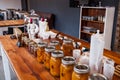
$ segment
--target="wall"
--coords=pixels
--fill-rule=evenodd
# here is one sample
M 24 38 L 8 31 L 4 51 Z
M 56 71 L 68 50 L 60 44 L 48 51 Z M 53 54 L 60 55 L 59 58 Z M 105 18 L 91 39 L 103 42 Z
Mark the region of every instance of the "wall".
M 21 0 L 0 0 L 0 9 L 5 9 L 10 8 L 21 9 Z

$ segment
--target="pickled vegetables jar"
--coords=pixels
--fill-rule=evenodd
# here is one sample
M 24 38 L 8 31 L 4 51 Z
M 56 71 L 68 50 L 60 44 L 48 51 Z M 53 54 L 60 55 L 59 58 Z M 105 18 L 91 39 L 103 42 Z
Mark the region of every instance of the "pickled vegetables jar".
M 45 47 L 47 47 L 47 43 L 45 42 L 39 42 L 38 45 L 37 54 L 37 58 L 38 62 L 43 63 L 44 61 L 44 57 Z
M 55 52 L 55 47 L 53 46 L 47 46 L 45 49 L 44 60 L 44 64 L 47 69 L 50 69 L 50 62 L 51 54 L 54 50 Z
M 73 44 L 71 39 L 65 39 L 63 40 L 62 49 L 63 51 L 65 56 L 72 56 L 72 50 L 74 49 Z
M 70 56 L 64 56 L 66 57 L 62 58 L 62 62 L 60 68 L 60 80 L 71 80 L 72 79 L 72 75 L 73 69 L 75 62 L 75 58 L 74 58 Z
M 74 66 L 74 70 L 72 74 L 72 80 L 88 80 L 89 73 L 89 69 L 88 65 L 84 64 L 77 64 Z
M 60 76 L 60 68 L 61 62 L 61 58 L 64 56 L 63 51 L 59 50 L 55 50 L 55 51 L 51 53 L 50 66 L 50 73 L 54 76 Z
M 52 40 L 50 43 L 50 46 L 55 46 L 56 51 L 57 50 L 60 50 L 61 49 L 60 42 L 56 40 Z

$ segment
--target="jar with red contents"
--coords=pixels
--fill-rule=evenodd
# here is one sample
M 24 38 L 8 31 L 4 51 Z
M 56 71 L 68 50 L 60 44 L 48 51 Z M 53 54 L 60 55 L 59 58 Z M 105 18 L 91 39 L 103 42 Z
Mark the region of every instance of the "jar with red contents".
M 51 53 L 50 64 L 50 73 L 54 76 L 60 76 L 60 68 L 61 62 L 61 58 L 64 56 L 63 51 L 59 50 L 55 50 L 55 51 Z
M 62 58 L 62 62 L 60 68 L 60 80 L 71 80 L 72 79 L 72 75 L 73 69 L 75 62 L 75 58 L 74 58 L 70 56 L 64 56 L 66 57 Z
M 44 60 L 44 64 L 47 69 L 50 69 L 50 62 L 51 54 L 54 50 L 55 52 L 55 47 L 53 46 L 47 46 L 45 49 Z

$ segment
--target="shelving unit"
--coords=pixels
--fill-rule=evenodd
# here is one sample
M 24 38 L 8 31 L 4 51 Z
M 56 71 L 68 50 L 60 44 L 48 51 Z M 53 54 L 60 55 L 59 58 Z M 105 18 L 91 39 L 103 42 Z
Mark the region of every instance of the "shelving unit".
M 114 14 L 114 9 L 116 8 L 112 7 L 90 7 L 82 6 L 80 9 L 80 18 L 79 33 L 79 38 L 84 40 L 88 42 L 90 42 L 91 35 L 95 33 L 96 33 L 97 30 L 100 30 L 100 33 L 103 34 L 105 42 L 105 48 L 110 50 L 111 49 L 111 45 L 112 31 L 113 26 Z

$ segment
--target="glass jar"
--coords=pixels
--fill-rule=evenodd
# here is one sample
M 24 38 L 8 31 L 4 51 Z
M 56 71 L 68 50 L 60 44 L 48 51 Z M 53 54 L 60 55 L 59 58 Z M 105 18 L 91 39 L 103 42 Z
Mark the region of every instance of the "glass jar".
M 32 41 L 28 38 L 24 38 L 25 47 L 28 48 L 28 44 Z
M 65 39 L 63 40 L 62 49 L 63 51 L 65 56 L 72 56 L 72 50 L 74 49 L 73 44 L 71 39 Z
M 37 58 L 38 62 L 43 63 L 44 61 L 44 57 L 45 47 L 47 47 L 47 43 L 45 42 L 39 42 L 38 45 L 37 54 Z
M 31 40 L 28 44 L 28 50 L 31 54 L 32 53 L 32 49 L 35 43 L 32 41 Z
M 70 56 L 64 56 L 66 57 L 62 58 L 62 63 L 60 67 L 60 80 L 71 80 L 72 79 L 72 75 L 73 69 L 75 62 L 75 58 L 74 58 Z
M 37 44 L 35 44 L 33 49 L 33 53 L 34 57 L 37 57 L 37 51 L 38 47 Z
M 55 46 L 56 51 L 57 50 L 60 50 L 61 48 L 59 41 L 55 40 L 53 40 L 50 42 L 50 46 Z
M 108 78 L 102 74 L 98 73 L 95 73 L 90 75 L 88 80 L 108 80 Z
M 60 68 L 61 62 L 61 58 L 64 56 L 63 51 L 59 50 L 57 50 L 51 53 L 50 66 L 50 73 L 54 76 L 60 76 Z
M 50 69 L 50 62 L 51 54 L 55 49 L 55 47 L 53 46 L 49 46 L 45 48 L 44 60 L 44 64 L 47 69 Z
M 89 69 L 88 65 L 84 64 L 77 64 L 74 66 L 74 70 L 72 74 L 72 80 L 88 80 L 89 73 Z

